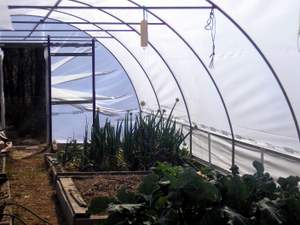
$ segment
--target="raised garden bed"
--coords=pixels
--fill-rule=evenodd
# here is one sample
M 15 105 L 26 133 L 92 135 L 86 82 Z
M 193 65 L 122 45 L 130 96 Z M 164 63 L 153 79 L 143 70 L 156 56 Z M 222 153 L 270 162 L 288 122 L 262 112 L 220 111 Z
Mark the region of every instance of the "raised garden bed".
M 94 177 L 90 178 L 73 178 L 76 187 L 79 191 L 83 198 L 89 204 L 93 198 L 100 197 L 113 197 L 120 191 L 122 187 L 126 187 L 127 190 L 131 192 L 135 192 L 142 181 L 144 176 L 142 175 L 129 174 L 129 175 L 124 174 L 116 175 L 107 174 L 103 175 L 98 175 Z
M 7 156 L 5 152 L 4 154 L 0 154 L 0 180 L 5 179 L 7 179 L 6 170 L 6 164 Z
M 56 180 L 58 176 L 59 175 L 64 173 L 65 172 L 63 168 L 60 164 L 58 164 L 54 156 L 54 154 L 50 153 L 45 153 L 44 157 L 46 165 L 49 169 L 49 172 L 54 184 L 55 184 Z
M 141 175 L 150 173 L 148 172 L 150 171 L 95 171 L 85 172 L 73 170 L 66 170 L 62 165 L 57 162 L 53 153 L 46 153 L 44 156 L 45 162 L 48 168 L 49 168 L 49 172 L 54 182 L 59 178 L 57 177 L 67 177 L 65 176 L 72 177 L 78 177 L 82 176 L 83 177 L 87 177 L 96 175 L 100 175 L 105 174 L 103 175 L 109 174 L 113 175 L 122 174 L 120 175 L 127 174 L 141 174 Z
M 107 214 L 91 215 L 88 211 L 88 206 L 91 200 L 96 197 L 114 197 L 121 188 L 125 186 L 134 192 L 142 181 L 143 177 L 150 173 L 143 171 L 119 171 L 117 172 L 97 172 L 97 175 L 93 175 L 81 173 L 75 174 L 72 176 L 68 175 L 58 174 L 56 185 L 57 196 L 59 200 L 65 218 L 68 225 L 90 225 L 99 223 L 107 218 Z
M 142 176 L 146 175 L 158 162 L 167 162 L 176 165 L 185 165 L 184 158 L 188 157 L 189 152 L 184 141 L 189 134 L 184 134 L 183 129 L 176 126 L 176 122 L 172 118 L 172 112 L 178 100 L 177 99 L 168 117 L 164 115 L 165 111 L 144 115 L 140 114 L 133 117 L 131 113 L 127 114 L 123 120 L 113 124 L 108 120 L 101 127 L 98 112 L 91 130 L 91 137 L 88 138 L 88 128 L 86 128 L 83 143 L 78 143 L 75 139 L 66 141 L 68 142 L 60 149 L 57 145 L 56 154 L 45 154 L 45 160 L 57 189 L 57 195 L 69 225 L 78 224 L 93 224 L 106 218 L 106 215 L 90 215 L 87 210 L 89 202 L 97 196 L 99 197 L 95 201 L 102 201 L 101 197 L 107 197 L 106 203 L 111 203 L 122 185 L 131 186 L 133 193 L 142 179 L 138 179 L 136 175 Z M 97 210 L 93 211 L 91 206 L 89 212 L 97 213 L 102 211 Z M 90 205 L 94 206 L 94 200 Z M 89 172 L 79 172 L 81 171 L 91 171 Z M 87 179 L 87 177 L 92 177 L 92 179 Z M 137 183 L 132 182 L 136 179 Z

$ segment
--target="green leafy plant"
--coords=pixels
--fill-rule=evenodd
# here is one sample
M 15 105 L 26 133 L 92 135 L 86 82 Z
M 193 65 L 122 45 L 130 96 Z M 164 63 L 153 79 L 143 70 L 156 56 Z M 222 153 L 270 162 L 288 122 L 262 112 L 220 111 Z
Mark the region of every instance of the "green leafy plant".
M 270 224 L 295 225 L 299 224 L 299 215 L 300 205 L 298 183 L 300 181 L 299 177 L 279 178 L 277 185 L 259 162 L 255 161 L 253 164 L 256 169 L 256 173 L 252 175 L 246 175 L 240 176 L 238 172 L 238 168 L 234 168 L 236 172 L 232 175 L 226 175 L 217 174 L 215 180 L 208 177 L 199 176 L 195 170 L 189 167 L 174 167 L 166 163 L 158 163 L 152 174 L 146 177 L 140 186 L 137 193 L 129 193 L 124 189 L 113 199 L 112 203 L 106 205 L 106 210 L 109 215 L 107 221 L 103 224 L 110 225 L 138 225 L 142 224 L 153 225 L 224 225 L 228 224 L 233 225 L 268 225 Z
M 84 149 L 82 145 L 79 145 L 75 139 L 70 139 L 72 140 L 68 140 L 63 149 L 57 152 L 56 154 L 56 158 L 58 162 L 62 164 L 62 166 L 63 166 L 70 169 L 77 169 L 82 170 L 82 167 L 87 165 L 87 161 L 86 158 L 88 158 L 84 155 L 83 154 Z

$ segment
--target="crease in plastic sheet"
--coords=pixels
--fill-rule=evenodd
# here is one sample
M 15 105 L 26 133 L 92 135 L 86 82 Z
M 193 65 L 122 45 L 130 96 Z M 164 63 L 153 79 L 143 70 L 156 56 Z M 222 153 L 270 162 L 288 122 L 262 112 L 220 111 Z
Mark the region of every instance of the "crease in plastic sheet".
M 92 94 L 87 92 L 83 92 L 70 90 L 52 87 L 52 100 L 59 102 L 60 101 L 75 101 L 92 100 Z M 107 96 L 99 95 L 97 94 L 95 98 L 97 100 L 103 100 L 101 101 L 108 100 L 114 100 L 123 99 L 129 96 L 124 95 L 126 96 Z
M 78 74 L 73 74 L 60 76 L 52 77 L 52 79 L 51 84 L 54 85 L 65 83 L 67 82 L 79 80 L 92 77 L 92 74 L 90 73 L 80 73 Z M 95 76 L 101 76 L 108 75 L 114 72 L 115 71 L 106 71 L 102 72 L 97 72 L 96 71 Z

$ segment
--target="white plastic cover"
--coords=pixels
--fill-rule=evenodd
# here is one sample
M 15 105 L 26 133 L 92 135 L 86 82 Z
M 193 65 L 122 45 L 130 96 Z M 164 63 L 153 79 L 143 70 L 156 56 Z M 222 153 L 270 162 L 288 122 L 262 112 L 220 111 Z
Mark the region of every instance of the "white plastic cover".
M 299 132 L 295 124 L 300 122 L 300 96 L 298 92 L 300 81 L 298 74 L 300 55 L 298 46 L 300 4 L 299 0 L 280 1 L 272 0 L 268 1 L 254 0 L 227 1 L 213 0 L 221 9 L 214 8 L 216 27 L 214 68 L 209 67 L 212 51 L 211 32 L 204 29 L 210 16 L 210 9 L 200 9 L 150 8 L 146 16 L 149 23 L 149 45 L 145 49 L 140 47 L 139 23 L 143 18 L 143 9 L 121 8 L 57 9 L 51 12 L 49 19 L 66 22 L 88 22 L 92 24 L 70 24 L 81 30 L 86 30 L 85 34 L 81 32 L 72 35 L 89 35 L 95 37 L 102 46 L 97 58 L 98 73 L 117 70 L 121 74 L 105 81 L 108 86 L 98 85 L 97 94 L 105 96 L 121 96 L 118 89 L 125 84 L 130 88 L 122 94 L 132 96 L 121 104 L 117 103 L 112 105 L 119 110 L 138 107 L 135 103 L 143 101 L 147 105 L 142 109 L 149 111 L 161 108 L 170 109 L 178 97 L 179 103 L 174 110 L 175 117 L 183 123 L 195 125 L 203 131 L 231 138 L 231 131 L 228 118 L 229 117 L 236 140 L 240 142 L 264 147 L 276 153 L 262 156 L 260 150 L 238 146 L 235 150 L 235 160 L 243 172 L 251 171 L 251 161 L 255 159 L 264 160 L 265 166 L 275 171 L 273 164 L 278 165 L 284 159 L 284 155 L 300 158 Z M 209 159 L 207 136 L 202 132 L 194 131 L 193 136 L 193 154 L 225 169 L 230 169 L 232 156 L 232 143 L 216 136 L 212 137 L 212 151 Z M 167 0 L 163 1 L 135 0 L 131 1 L 119 0 L 100 1 L 94 0 L 76 1 L 62 0 L 58 6 L 102 7 L 109 6 L 123 7 L 154 6 L 162 7 L 187 6 L 211 6 L 210 2 L 202 0 Z M 53 62 L 52 68 L 60 67 L 54 73 L 61 80 L 83 76 L 89 72 L 84 67 L 90 68 L 89 62 L 72 60 L 66 58 Z M 10 9 L 12 15 L 45 16 L 50 9 Z M 9 1 L 9 5 L 40 5 L 49 6 L 54 5 L 56 1 L 15 1 Z M 90 91 L 90 82 L 74 85 L 68 84 L 68 91 Z M 291 168 L 296 168 L 290 164 L 285 169 L 281 168 L 282 173 L 291 173 Z M 64 33 L 47 32 L 54 36 Z M 107 24 L 93 24 L 93 22 L 107 22 Z M 105 58 L 105 66 L 98 64 Z M 97 79 L 103 78 L 111 76 L 98 76 Z M 37 28 L 35 35 L 41 35 Z M 127 81 L 122 84 L 120 77 Z M 130 99 L 133 104 L 127 107 Z M 68 29 L 60 25 L 60 29 Z M 264 59 L 259 51 L 265 55 Z M 127 74 L 131 80 L 126 79 Z M 71 33 L 66 31 L 64 35 Z M 136 91 L 137 100 L 134 96 Z
M 10 14 L 8 8 L 8 2 L 7 0 L 4 0 L 0 1 L 0 22 L 1 20 L 0 25 L 0 29 L 3 29 L 12 30 L 13 28 L 11 21 Z

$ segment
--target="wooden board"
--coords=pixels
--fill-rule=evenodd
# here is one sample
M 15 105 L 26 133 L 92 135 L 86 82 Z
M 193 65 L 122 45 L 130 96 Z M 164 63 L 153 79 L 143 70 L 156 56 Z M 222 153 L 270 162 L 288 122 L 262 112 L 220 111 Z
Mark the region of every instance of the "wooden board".
M 86 213 L 87 209 L 86 207 L 87 205 L 81 196 L 72 179 L 73 178 L 59 178 L 58 182 L 62 187 L 64 194 L 70 204 L 70 205 L 75 216 L 80 217 L 85 217 L 90 216 Z M 82 205 L 83 202 L 86 205 Z

